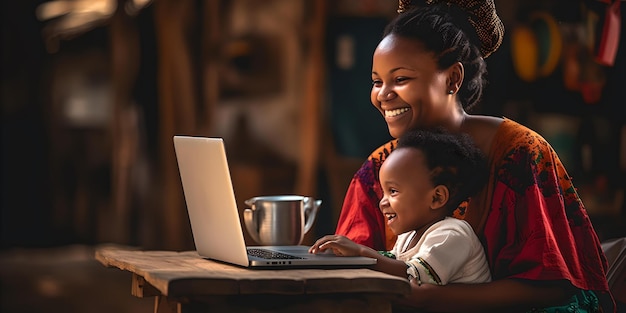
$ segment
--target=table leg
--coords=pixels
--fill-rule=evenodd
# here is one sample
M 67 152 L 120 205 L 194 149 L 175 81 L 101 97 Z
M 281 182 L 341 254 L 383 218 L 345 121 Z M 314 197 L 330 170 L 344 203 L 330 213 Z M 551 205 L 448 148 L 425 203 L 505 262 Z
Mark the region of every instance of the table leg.
M 131 286 L 131 294 L 136 297 L 141 298 L 153 296 L 157 296 L 161 295 L 161 292 L 149 283 L 141 276 L 133 273 Z
M 166 296 L 158 295 L 160 296 L 155 296 L 154 313 L 182 313 L 182 306 L 180 302 L 170 299 Z

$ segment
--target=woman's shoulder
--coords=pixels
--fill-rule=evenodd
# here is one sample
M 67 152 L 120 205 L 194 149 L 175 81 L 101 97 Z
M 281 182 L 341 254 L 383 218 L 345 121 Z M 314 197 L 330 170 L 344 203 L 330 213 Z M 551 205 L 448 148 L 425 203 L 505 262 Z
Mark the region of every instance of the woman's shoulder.
M 362 186 L 370 186 L 366 188 L 376 188 L 377 183 L 378 179 L 378 173 L 383 162 L 388 156 L 395 148 L 397 143 L 397 139 L 393 139 L 375 149 L 369 156 L 366 161 L 363 162 L 361 166 L 355 174 L 353 178 L 360 182 Z
M 384 161 L 391 152 L 396 148 L 397 144 L 397 139 L 393 139 L 389 141 L 380 146 L 373 151 L 368 158 L 368 160 L 380 161 L 380 162 Z
M 515 121 L 507 118 L 505 118 L 498 129 L 493 143 L 495 148 L 501 150 L 509 151 L 512 149 L 530 151 L 547 151 L 550 147 L 550 146 L 546 139 L 538 133 L 530 128 Z
M 538 176 L 554 177 L 554 174 L 545 174 L 548 172 L 557 173 L 562 182 L 563 189 L 568 189 L 567 184 L 571 185 L 570 179 L 567 175 L 564 167 L 555 151 L 545 138 L 533 130 L 512 120 L 506 120 L 501 127 L 495 141 L 491 157 L 499 172 L 498 177 L 511 185 L 516 185 L 520 192 L 521 192 L 531 184 L 535 184 L 537 174 Z

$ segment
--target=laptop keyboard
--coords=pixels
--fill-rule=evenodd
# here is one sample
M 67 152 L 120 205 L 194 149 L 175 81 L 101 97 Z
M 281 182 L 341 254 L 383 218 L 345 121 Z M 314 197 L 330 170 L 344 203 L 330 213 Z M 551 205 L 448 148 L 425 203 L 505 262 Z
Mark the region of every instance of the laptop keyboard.
M 249 255 L 265 259 L 303 259 L 303 258 L 283 253 L 269 250 L 261 249 L 250 248 L 248 249 L 247 250 Z

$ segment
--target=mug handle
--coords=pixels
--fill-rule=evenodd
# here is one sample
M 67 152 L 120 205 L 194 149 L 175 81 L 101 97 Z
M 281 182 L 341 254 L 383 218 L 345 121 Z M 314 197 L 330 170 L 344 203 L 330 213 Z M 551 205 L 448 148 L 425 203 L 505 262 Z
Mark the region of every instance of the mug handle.
M 321 204 L 323 200 L 316 200 L 311 197 L 304 197 L 303 200 L 304 204 L 304 208 L 305 218 L 306 221 L 303 234 L 306 234 L 312 227 L 315 221 L 316 215 Z
M 252 209 L 250 208 L 246 208 L 243 212 L 244 223 L 248 232 L 252 238 L 255 242 L 259 243 L 261 242 L 258 231 L 258 223 L 257 216 L 256 212 Z

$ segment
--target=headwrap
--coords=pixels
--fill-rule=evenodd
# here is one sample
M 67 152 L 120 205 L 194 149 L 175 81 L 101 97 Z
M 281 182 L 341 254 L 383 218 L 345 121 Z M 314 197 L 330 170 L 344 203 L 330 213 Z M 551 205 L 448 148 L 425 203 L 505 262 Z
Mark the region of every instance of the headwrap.
M 467 12 L 469 21 L 474 28 L 481 44 L 480 50 L 484 58 L 496 51 L 502 42 L 504 34 L 504 26 L 496 12 L 494 0 L 424 0 L 420 1 L 410 0 L 399 0 L 397 13 L 402 13 L 410 9 L 415 6 L 439 3 L 453 4 Z

